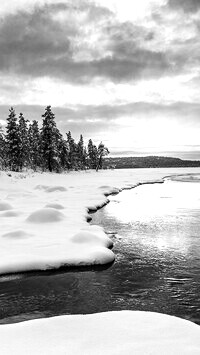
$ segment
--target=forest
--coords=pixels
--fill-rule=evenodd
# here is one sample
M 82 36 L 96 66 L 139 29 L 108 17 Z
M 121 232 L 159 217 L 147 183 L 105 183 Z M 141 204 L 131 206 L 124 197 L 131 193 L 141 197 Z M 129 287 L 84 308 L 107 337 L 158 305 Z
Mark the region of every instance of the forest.
M 24 118 L 24 116 L 21 112 L 18 118 L 13 107 L 10 108 L 7 120 L 6 131 L 1 130 L 0 135 L 0 166 L 2 170 L 21 171 L 25 168 L 29 169 L 54 172 L 61 172 L 67 170 L 77 170 L 94 169 L 97 171 L 103 167 L 103 157 L 109 154 L 109 149 L 101 142 L 97 147 L 90 138 L 86 147 L 81 133 L 79 142 L 75 142 L 70 131 L 67 132 L 65 139 L 56 125 L 55 116 L 52 111 L 51 106 L 47 106 L 43 115 L 42 127 L 40 128 L 37 120 L 30 121 Z
M 168 157 L 162 156 L 142 156 L 140 157 L 106 157 L 104 161 L 104 168 L 126 169 L 141 168 L 168 168 L 193 167 L 200 167 L 200 161 L 198 160 L 183 160 L 179 158 Z

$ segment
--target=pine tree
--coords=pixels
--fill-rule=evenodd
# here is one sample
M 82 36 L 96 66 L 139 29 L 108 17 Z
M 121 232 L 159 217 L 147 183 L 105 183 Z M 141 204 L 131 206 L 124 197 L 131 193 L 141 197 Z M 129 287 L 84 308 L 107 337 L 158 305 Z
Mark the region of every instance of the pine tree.
M 45 113 L 42 115 L 43 119 L 43 123 L 41 131 L 41 150 L 43 163 L 43 167 L 48 169 L 51 173 L 54 170 L 59 170 L 60 161 L 59 160 L 59 155 L 58 146 L 60 139 L 60 133 L 56 126 L 55 119 L 55 117 L 51 110 L 51 106 L 47 106 L 45 110 Z
M 77 145 L 77 153 L 78 161 L 78 165 L 80 169 L 84 169 L 86 166 L 86 159 L 87 155 L 86 150 L 84 146 L 84 142 L 82 134 L 81 133 L 79 141 Z
M 3 131 L 2 127 L 0 125 L 0 163 L 1 169 L 7 168 L 6 167 L 7 161 L 7 149 L 6 142 Z
M 88 143 L 88 150 L 89 166 L 90 168 L 95 169 L 97 168 L 98 160 L 98 151 L 96 145 L 94 145 L 91 139 L 90 139 Z
M 40 134 L 38 125 L 38 121 L 34 120 L 33 120 L 32 124 L 29 125 L 28 133 L 29 145 L 29 157 L 30 165 L 32 169 L 37 170 L 35 169 L 41 165 L 41 159 L 40 140 Z
M 27 126 L 28 120 L 25 120 L 22 113 L 20 113 L 19 118 L 18 128 L 19 136 L 19 161 L 20 169 L 21 171 L 23 167 L 28 165 L 29 161 L 29 145 L 28 132 L 28 128 Z
M 96 171 L 99 171 L 97 170 L 102 169 L 103 161 L 103 157 L 109 154 L 109 151 L 107 147 L 105 147 L 105 145 L 101 142 L 98 147 L 97 151 L 98 155 L 98 162 L 96 167 Z
M 76 143 L 72 136 L 70 131 L 66 134 L 67 138 L 65 141 L 57 126 L 56 128 L 55 117 L 51 110 L 51 106 L 47 106 L 43 115 L 43 124 L 40 132 L 37 121 L 35 120 L 28 125 L 29 121 L 24 118 L 22 113 L 20 113 L 18 124 L 15 111 L 11 106 L 7 120 L 6 135 L 2 132 L 0 126 L 0 164 L 1 168 L 9 167 L 11 170 L 18 171 L 24 167 L 29 165 L 34 171 L 37 167 L 41 167 L 50 171 L 55 171 L 59 172 L 64 169 L 83 169 L 88 168 L 99 170 L 103 165 L 103 157 L 109 153 L 108 150 L 101 141 L 98 147 L 94 144 L 90 138 L 87 148 L 84 145 L 83 135 L 80 135 L 80 140 Z
M 61 169 L 66 170 L 64 169 L 68 169 L 70 168 L 69 163 L 69 156 L 68 156 L 69 154 L 67 141 L 63 139 L 61 139 L 58 145 L 59 154 L 60 162 Z
M 73 138 L 72 137 L 70 130 L 67 134 L 66 132 L 67 137 L 67 141 L 68 157 L 68 165 L 70 169 L 74 169 L 73 168 L 77 169 L 78 167 L 78 159 L 77 146 Z
M 57 154 L 55 162 L 55 170 L 58 172 L 60 172 L 63 167 L 64 169 L 65 163 L 65 159 L 66 161 L 67 156 L 65 156 L 65 153 L 67 153 L 67 148 L 66 143 L 63 138 L 63 137 L 58 128 L 56 128 L 55 131 L 55 140 L 56 144 Z
M 19 147 L 20 143 L 19 138 L 19 132 L 15 110 L 11 107 L 9 115 L 7 119 L 6 134 L 7 151 L 8 157 L 8 164 L 10 169 L 14 171 L 19 171 L 19 151 L 20 151 Z

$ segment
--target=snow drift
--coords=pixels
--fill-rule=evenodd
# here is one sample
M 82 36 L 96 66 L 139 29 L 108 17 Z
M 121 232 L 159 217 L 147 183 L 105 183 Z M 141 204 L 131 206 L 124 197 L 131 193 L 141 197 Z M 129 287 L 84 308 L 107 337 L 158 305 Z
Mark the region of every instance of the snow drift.
M 156 355 L 199 355 L 200 351 L 200 327 L 193 323 L 176 317 L 150 312 L 128 311 L 120 311 L 86 315 L 70 315 L 29 321 L 16 324 L 12 324 L 0 326 L 1 352 L 2 355 L 35 355 L 44 354 L 53 355 L 57 354 L 78 355 L 128 355 L 132 354 L 137 355 L 151 354 Z

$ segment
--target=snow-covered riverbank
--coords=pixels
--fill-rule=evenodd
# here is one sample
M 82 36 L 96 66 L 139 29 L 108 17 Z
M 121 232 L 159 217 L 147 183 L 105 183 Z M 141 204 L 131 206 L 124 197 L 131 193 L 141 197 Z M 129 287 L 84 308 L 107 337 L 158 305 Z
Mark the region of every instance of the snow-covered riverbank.
M 88 214 L 88 208 L 93 209 L 106 203 L 107 199 L 106 195 L 112 192 L 116 192 L 123 188 L 129 188 L 141 182 L 161 180 L 165 175 L 189 173 L 200 173 L 200 168 L 192 169 L 149 169 L 117 170 L 93 172 L 89 171 L 83 172 L 73 172 L 65 174 L 34 173 L 25 174 L 0 172 L 0 218 L 1 222 L 0 245 L 0 274 L 19 272 L 30 270 L 41 270 L 57 268 L 64 266 L 75 266 L 111 263 L 114 259 L 114 254 L 110 249 L 112 242 L 99 226 L 90 226 L 86 221 Z
M 63 316 L 36 320 L 14 324 L 0 326 L 1 355 L 40 355 L 60 354 L 75 355 L 143 355 L 147 354 L 160 355 L 198 355 L 200 352 L 200 327 L 193 323 L 176 317 L 151 312 L 125 311 L 119 312 L 110 312 L 88 315 L 83 315 Z

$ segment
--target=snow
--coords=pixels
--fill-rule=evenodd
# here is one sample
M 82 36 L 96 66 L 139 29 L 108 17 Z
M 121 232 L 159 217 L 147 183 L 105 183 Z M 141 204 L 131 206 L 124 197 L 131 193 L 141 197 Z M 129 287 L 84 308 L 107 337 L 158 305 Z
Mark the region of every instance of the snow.
M 38 210 L 30 214 L 28 218 L 27 217 L 27 222 L 32 223 L 49 223 L 58 222 L 64 220 L 65 216 L 65 215 L 60 212 L 56 209 L 50 208 L 44 208 L 39 210 Z
M 200 168 L 192 169 L 141 169 L 119 170 L 94 171 L 72 172 L 64 174 L 40 173 L 8 173 L 0 172 L 0 219 L 1 223 L 0 240 L 0 274 L 21 272 L 31 270 L 41 270 L 57 268 L 64 266 L 77 266 L 113 263 L 115 256 L 111 249 L 112 243 L 101 227 L 88 225 L 87 220 L 91 220 L 92 214 L 88 215 L 88 211 L 92 213 L 107 203 L 109 194 L 116 194 L 124 188 L 128 189 L 142 182 L 159 181 L 165 176 L 190 173 L 200 174 Z
M 44 207 L 54 208 L 60 210 L 64 209 L 64 206 L 60 205 L 62 204 L 54 203 L 50 203 L 48 204 Z
M 16 231 L 3 234 L 2 237 L 3 238 L 26 238 L 30 236 L 32 236 L 32 234 L 29 234 L 23 231 L 23 230 L 20 230 Z
M 171 316 L 150 312 L 128 311 L 121 311 L 117 312 L 110 312 L 86 315 L 70 315 L 29 321 L 16 324 L 12 324 L 0 326 L 1 352 L 2 355 L 21 355 L 25 354 L 34 355 L 44 354 L 91 355 L 128 355 L 132 354 L 137 355 L 151 355 L 199 355 L 200 351 L 200 327 L 192 322 Z
M 9 203 L 1 201 L 0 204 L 0 211 L 4 211 L 12 209 L 12 207 Z

